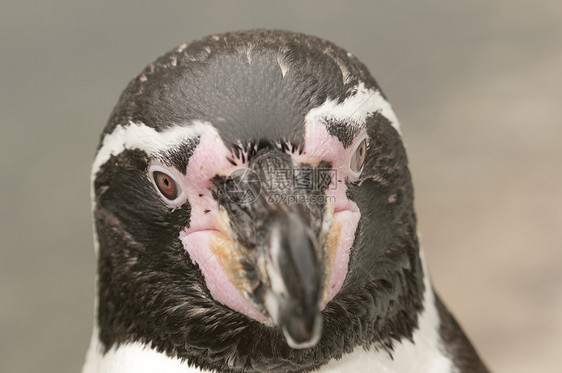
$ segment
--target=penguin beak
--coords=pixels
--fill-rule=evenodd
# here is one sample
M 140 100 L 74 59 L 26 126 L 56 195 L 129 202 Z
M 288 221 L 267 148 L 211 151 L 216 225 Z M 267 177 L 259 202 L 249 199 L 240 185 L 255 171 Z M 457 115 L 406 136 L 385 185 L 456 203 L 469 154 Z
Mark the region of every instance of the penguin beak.
M 215 192 L 220 204 L 229 216 L 229 225 L 237 238 L 237 244 L 232 246 L 244 248 L 235 256 L 245 263 L 233 278 L 244 279 L 236 282 L 243 295 L 264 315 L 282 331 L 289 346 L 300 349 L 314 346 L 319 341 L 322 330 L 321 304 L 326 270 L 322 254 L 326 238 L 321 231 L 321 224 L 324 207 L 318 203 L 291 203 L 280 201 L 276 203 L 271 197 L 285 194 L 299 200 L 299 197 L 307 197 L 311 191 L 288 187 L 280 183 L 267 183 L 271 170 L 293 170 L 293 165 L 290 155 L 277 150 L 270 150 L 254 157 L 249 168 L 240 173 L 235 172 L 224 182 L 217 178 Z M 257 188 L 254 181 L 261 181 Z M 249 195 L 253 196 L 248 200 L 244 199 Z
M 270 284 L 263 291 L 263 304 L 272 321 L 281 329 L 290 347 L 300 349 L 314 346 L 320 339 L 322 328 L 322 318 L 319 306 L 322 290 L 322 274 L 318 257 L 318 244 L 310 229 L 296 213 L 289 211 L 277 214 L 270 226 L 269 247 L 261 253 L 258 263 L 259 270 L 265 282 Z

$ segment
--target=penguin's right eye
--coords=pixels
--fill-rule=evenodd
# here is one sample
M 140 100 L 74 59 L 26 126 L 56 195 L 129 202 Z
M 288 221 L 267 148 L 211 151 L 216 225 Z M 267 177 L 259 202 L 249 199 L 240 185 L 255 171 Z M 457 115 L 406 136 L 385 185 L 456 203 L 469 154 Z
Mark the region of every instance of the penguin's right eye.
M 181 193 L 181 190 L 174 179 L 169 175 L 163 172 L 159 171 L 154 171 L 152 175 L 156 186 L 162 195 L 167 199 L 171 201 L 175 200 Z
M 367 140 L 363 139 L 356 149 L 351 160 L 350 169 L 355 173 L 359 173 L 362 171 L 365 161 L 366 157 L 367 145 Z

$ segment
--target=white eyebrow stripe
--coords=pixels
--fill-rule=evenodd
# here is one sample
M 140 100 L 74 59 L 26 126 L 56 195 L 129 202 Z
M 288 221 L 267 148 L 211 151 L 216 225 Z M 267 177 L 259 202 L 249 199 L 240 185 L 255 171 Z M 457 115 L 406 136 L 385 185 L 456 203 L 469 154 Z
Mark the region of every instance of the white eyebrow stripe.
M 101 147 L 98 152 L 92 166 L 92 179 L 98 172 L 102 165 L 108 161 L 111 157 L 120 153 L 126 149 L 140 149 L 151 155 L 155 155 L 164 151 L 172 149 L 182 144 L 188 139 L 196 138 L 212 127 L 211 123 L 199 121 L 194 121 L 188 125 L 175 125 L 161 132 L 157 131 L 141 122 L 130 122 L 126 125 L 117 125 L 113 132 L 104 136 Z M 388 101 L 385 100 L 380 91 L 366 88 L 362 81 L 356 86 L 356 93 L 338 104 L 336 100 L 327 100 L 321 105 L 309 111 L 305 118 L 307 122 L 315 118 L 346 120 L 352 125 L 363 127 L 368 116 L 378 112 L 390 121 L 391 125 L 400 133 L 400 125 Z
M 327 100 L 321 105 L 309 111 L 305 118 L 307 123 L 315 118 L 333 119 L 351 122 L 350 124 L 362 128 L 366 121 L 367 117 L 377 112 L 384 116 L 398 132 L 400 135 L 400 124 L 389 102 L 385 100 L 380 91 L 366 88 L 364 83 L 360 82 L 356 87 L 356 93 L 352 96 L 346 98 L 343 102 L 339 103 L 335 100 Z
M 160 132 L 148 126 L 141 122 L 136 123 L 130 122 L 126 125 L 117 125 L 111 134 L 107 134 L 103 137 L 102 144 L 93 163 L 91 172 L 92 182 L 102 166 L 113 156 L 119 154 L 127 149 L 140 149 L 153 156 L 175 148 L 183 144 L 188 140 L 196 138 L 200 136 L 206 131 L 214 128 L 209 122 L 194 121 L 190 124 L 186 125 L 176 125 Z

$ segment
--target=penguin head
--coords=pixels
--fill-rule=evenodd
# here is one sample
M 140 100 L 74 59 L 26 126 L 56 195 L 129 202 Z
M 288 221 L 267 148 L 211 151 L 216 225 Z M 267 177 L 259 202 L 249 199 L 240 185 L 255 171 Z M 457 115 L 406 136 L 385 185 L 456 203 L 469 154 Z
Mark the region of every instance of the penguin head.
M 123 342 L 138 341 L 202 367 L 248 371 L 309 370 L 360 345 L 392 349 L 392 342 L 412 335 L 422 303 L 423 277 L 418 251 L 412 186 L 396 117 L 376 83 L 363 64 L 352 55 L 324 40 L 290 32 L 256 30 L 211 36 L 188 45 L 182 45 L 152 63 L 129 84 L 119 100 L 102 135 L 92 172 L 94 217 L 98 260 L 98 320 L 100 341 L 106 349 Z

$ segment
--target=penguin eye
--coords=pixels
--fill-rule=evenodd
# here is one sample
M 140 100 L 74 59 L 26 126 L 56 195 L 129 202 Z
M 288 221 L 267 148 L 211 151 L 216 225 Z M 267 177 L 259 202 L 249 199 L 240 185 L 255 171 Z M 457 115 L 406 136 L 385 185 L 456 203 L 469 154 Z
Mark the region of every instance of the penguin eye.
M 355 151 L 353 157 L 352 156 L 350 167 L 353 172 L 357 173 L 361 172 L 362 168 L 363 168 L 366 157 L 367 140 L 365 138 L 359 145 Z
M 178 186 L 174 179 L 169 175 L 163 172 L 159 171 L 154 171 L 152 175 L 156 186 L 162 195 L 169 200 L 175 200 L 181 192 L 181 190 Z

